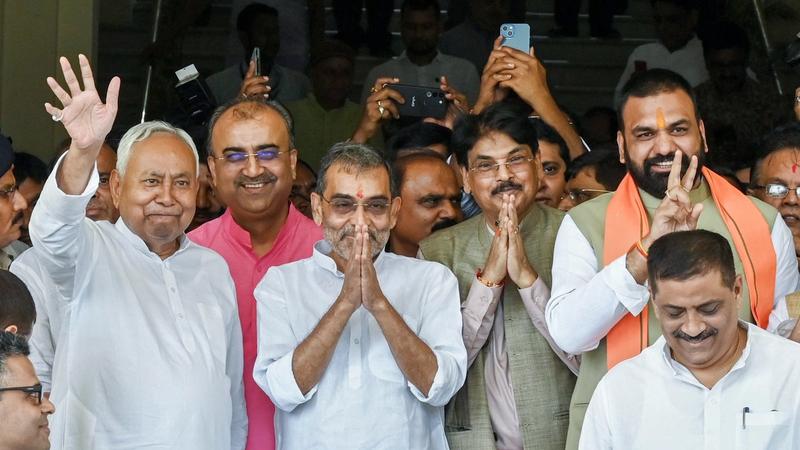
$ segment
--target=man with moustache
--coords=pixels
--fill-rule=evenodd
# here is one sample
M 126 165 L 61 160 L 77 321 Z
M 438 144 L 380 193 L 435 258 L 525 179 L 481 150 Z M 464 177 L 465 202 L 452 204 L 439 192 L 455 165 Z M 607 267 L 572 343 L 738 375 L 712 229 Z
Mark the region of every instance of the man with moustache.
M 31 351 L 30 359 L 35 368 L 45 392 L 49 394 L 52 388 L 52 373 L 58 341 L 64 338 L 60 333 L 68 310 L 57 286 L 42 264 L 43 255 L 38 247 L 32 247 L 14 260 L 9 270 L 20 278 L 27 286 L 36 305 L 37 316 L 29 342 Z M 86 207 L 85 216 L 92 221 L 104 220 L 113 223 L 117 221 L 119 212 L 112 199 L 109 184 L 111 174 L 116 165 L 116 153 L 110 145 L 103 143 L 97 158 L 98 187 Z M 62 151 L 58 158 L 53 162 L 54 166 L 63 153 Z
M 795 254 L 800 257 L 800 197 L 798 189 L 800 185 L 800 123 L 792 123 L 775 129 L 763 137 L 760 147 L 760 155 L 752 166 L 748 193 L 778 209 L 793 235 Z
M 401 202 L 397 217 L 397 223 L 391 232 L 387 250 L 399 255 L 416 257 L 419 249 L 419 243 L 433 232 L 459 223 L 463 218 L 460 207 L 461 191 L 454 173 L 443 157 L 437 152 L 423 149 L 395 160 L 392 165 L 394 178 L 398 183 Z
M 555 347 L 544 322 L 544 306 L 549 295 L 550 267 L 556 232 L 563 217 L 562 212 L 540 205 L 535 201 L 541 167 L 536 132 L 526 117 L 517 114 L 518 109 L 499 102 L 476 116 L 466 116 L 455 126 L 452 146 L 461 167 L 465 190 L 473 195 L 483 212 L 467 221 L 435 233 L 419 245 L 422 258 L 440 262 L 451 268 L 458 278 L 462 304 L 463 336 L 470 364 L 466 385 L 447 407 L 446 422 L 449 447 L 456 449 L 563 449 L 566 436 L 569 400 L 575 381 L 571 369 L 577 370 L 576 360 Z
M 20 228 L 24 219 L 24 212 L 27 207 L 27 203 L 19 191 L 13 171 L 14 153 L 11 143 L 7 137 L 0 134 L 0 270 L 8 270 L 13 259 L 18 255 L 18 251 L 12 246 L 21 234 Z
M 793 449 L 800 447 L 800 395 L 796 376 L 800 370 L 800 346 L 796 343 L 776 336 L 740 319 L 739 315 L 742 305 L 743 277 L 737 274 L 730 245 L 723 236 L 704 230 L 692 230 L 668 234 L 656 240 L 650 248 L 647 262 L 649 290 L 663 336 L 640 354 L 614 367 L 600 381 L 588 407 L 579 448 L 589 450 L 653 449 Z
M 42 253 L 41 264 L 53 280 L 69 313 L 54 364 L 51 399 L 58 409 L 53 418 L 53 448 L 68 450 L 160 448 L 166 450 L 244 448 L 247 430 L 242 383 L 242 347 L 234 287 L 224 260 L 216 253 L 189 241 L 183 234 L 194 213 L 198 171 L 197 152 L 188 134 L 163 122 L 145 122 L 132 127 L 120 140 L 117 165 L 109 181 L 111 195 L 121 214 L 117 223 L 87 220 L 86 207 L 100 183 L 95 162 L 116 115 L 120 80 L 116 76 L 110 81 L 105 105 L 99 98 L 87 57 L 79 55 L 83 89 L 67 58 L 59 59 L 68 91 L 49 76 L 47 82 L 63 108 L 45 102 L 45 109 L 55 121 L 61 121 L 71 139 L 70 149 L 61 158 L 46 183 L 30 222 L 31 239 Z
M 798 287 L 797 262 L 792 252 L 791 233 L 775 210 L 761 201 L 744 195 L 720 176 L 702 166 L 706 151 L 703 121 L 698 117 L 692 89 L 686 80 L 675 73 L 664 69 L 654 69 L 635 77 L 624 87 L 619 121 L 621 128 L 617 138 L 620 159 L 629 171 L 615 193 L 602 195 L 570 210 L 560 228 L 554 251 L 552 299 L 547 304 L 546 319 L 555 342 L 569 353 L 582 353 L 581 369 L 572 400 L 568 449 L 576 449 L 586 407 L 599 380 L 614 365 L 639 353 L 658 338 L 660 333 L 648 303 L 646 256 L 650 245 L 658 238 L 671 232 L 698 228 L 717 232 L 726 238 L 732 247 L 737 270 L 744 274 L 743 306 L 739 311 L 741 319 L 772 331 L 788 319 L 784 297 Z
M 311 256 L 314 243 L 323 237 L 321 230 L 312 220 L 306 217 L 289 201 L 298 157 L 289 115 L 280 104 L 253 98 L 236 100 L 217 109 L 209 121 L 208 164 L 217 197 L 228 207 L 224 214 L 192 231 L 189 236 L 193 241 L 216 251 L 226 260 L 236 288 L 244 351 L 244 390 L 250 427 L 247 439 L 247 450 L 271 450 L 275 448 L 274 419 L 275 407 L 252 377 L 259 341 L 254 290 L 270 267 L 285 264 Z M 271 340 L 270 331 L 261 334 L 261 339 Z
M 258 302 L 259 334 L 267 337 L 260 341 L 254 377 L 278 407 L 275 419 L 278 449 L 448 449 L 443 423 L 443 407 L 464 382 L 468 357 L 462 343 L 457 280 L 445 266 L 384 252 L 401 203 L 387 162 L 372 148 L 360 144 L 344 143 L 335 145 L 323 159 L 316 191 L 312 196 L 314 220 L 323 227 L 325 239 L 316 243 L 311 258 L 270 269 L 254 293 Z

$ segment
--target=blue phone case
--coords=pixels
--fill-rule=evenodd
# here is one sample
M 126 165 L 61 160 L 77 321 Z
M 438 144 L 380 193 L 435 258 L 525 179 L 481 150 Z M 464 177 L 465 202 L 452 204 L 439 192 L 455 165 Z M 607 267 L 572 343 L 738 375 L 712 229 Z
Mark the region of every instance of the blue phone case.
M 503 46 L 514 48 L 523 52 L 528 53 L 530 48 L 530 26 L 526 23 L 503 23 L 500 28 L 500 33 L 503 38 L 502 45 Z

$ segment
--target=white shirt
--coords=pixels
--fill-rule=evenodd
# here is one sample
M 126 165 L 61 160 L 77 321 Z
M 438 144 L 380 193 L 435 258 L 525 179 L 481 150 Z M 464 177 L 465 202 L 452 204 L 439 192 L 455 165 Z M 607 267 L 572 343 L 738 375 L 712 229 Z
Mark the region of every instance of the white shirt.
M 701 40 L 695 36 L 689 40 L 685 46 L 671 53 L 661 42 L 644 44 L 635 48 L 629 56 L 624 70 L 615 89 L 615 105 L 619 104 L 623 87 L 635 71 L 637 60 L 645 63 L 647 69 L 659 68 L 673 71 L 684 77 L 693 88 L 710 78 L 706 67 Z
M 739 323 L 747 328 L 747 344 L 740 358 L 726 375 L 710 389 L 701 384 L 688 369 L 674 360 L 664 337 L 638 355 L 615 366 L 599 383 L 590 402 L 583 424 L 579 449 L 584 450 L 626 449 L 757 450 L 798 449 L 800 443 L 800 344 L 772 335 L 751 324 Z
M 647 285 L 639 285 L 625 266 L 626 255 L 622 255 L 598 271 L 596 255 L 590 243 L 580 231 L 568 213 L 561 224 L 556 238 L 552 270 L 553 280 L 552 296 L 545 309 L 546 322 L 556 344 L 566 352 L 576 354 L 594 350 L 619 320 L 628 313 L 638 316 L 650 300 Z M 768 330 L 773 331 L 783 322 L 789 319 L 785 296 L 798 290 L 799 276 L 792 235 L 781 216 L 777 215 L 772 228 L 771 238 L 776 254 L 776 271 L 774 308 L 770 315 Z
M 427 449 L 447 449 L 443 420 L 443 407 L 464 383 L 467 370 L 467 356 L 461 335 L 461 316 L 457 279 L 447 268 L 437 263 L 381 252 L 374 263 L 381 290 L 412 331 L 430 347 L 436 357 L 438 368 L 427 397 L 407 380 L 399 368 L 376 319 L 363 306 L 356 310 L 343 331 L 329 364 L 319 382 L 305 396 L 301 393 L 292 370 L 293 351 L 312 331 L 340 294 L 344 277 L 330 257 L 331 245 L 323 240 L 316 244 L 311 258 L 270 269 L 255 290 L 258 307 L 259 339 L 259 349 L 253 377 L 277 406 L 275 421 L 278 449 L 362 449 L 366 450 Z
M 50 422 L 52 447 L 56 450 L 127 450 L 244 449 L 247 425 L 242 386 L 242 343 L 234 286 L 225 262 L 218 254 L 194 244 L 182 235 L 179 250 L 164 260 L 148 249 L 145 243 L 119 220 L 113 225 L 106 221 L 94 222 L 85 217 L 85 208 L 97 188 L 99 179 L 96 169 L 82 195 L 65 195 L 55 181 L 56 168 L 46 183 L 30 223 L 30 236 L 40 254 L 39 262 L 58 287 L 66 312 L 53 368 L 51 398 L 57 409 Z
M 10 271 L 20 278 L 26 285 L 34 301 L 36 309 L 36 319 L 29 342 L 30 350 L 30 359 L 45 392 L 51 391 L 53 365 L 58 338 L 60 334 L 68 305 L 61 295 L 57 287 L 40 263 L 39 248 L 31 248 L 13 261 Z

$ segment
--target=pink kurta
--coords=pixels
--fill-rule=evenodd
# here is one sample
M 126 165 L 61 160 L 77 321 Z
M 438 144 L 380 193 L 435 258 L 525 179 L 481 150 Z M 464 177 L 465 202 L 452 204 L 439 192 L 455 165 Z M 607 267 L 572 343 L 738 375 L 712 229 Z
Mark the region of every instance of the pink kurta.
M 195 229 L 188 236 L 193 241 L 216 251 L 226 260 L 236 287 L 239 313 L 242 330 L 244 354 L 244 388 L 249 426 L 247 445 L 247 450 L 275 450 L 274 415 L 275 407 L 265 393 L 258 387 L 253 378 L 253 370 L 258 347 L 256 302 L 253 294 L 255 288 L 270 267 L 297 261 L 311 256 L 314 244 L 323 237 L 321 228 L 304 216 L 290 204 L 287 220 L 277 236 L 272 249 L 260 259 L 253 252 L 249 233 L 237 224 L 228 210 L 222 216 Z

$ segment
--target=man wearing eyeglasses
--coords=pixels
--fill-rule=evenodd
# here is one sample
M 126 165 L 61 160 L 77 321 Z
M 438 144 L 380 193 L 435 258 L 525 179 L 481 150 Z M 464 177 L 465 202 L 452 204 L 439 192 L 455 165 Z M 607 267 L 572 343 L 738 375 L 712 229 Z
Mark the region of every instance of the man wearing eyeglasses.
M 774 129 L 763 138 L 760 150 L 760 155 L 753 165 L 751 171 L 751 178 L 748 193 L 778 209 L 780 213 L 793 235 L 795 254 L 800 256 L 800 123 L 795 123 Z
M 24 220 L 24 212 L 28 204 L 18 190 L 13 171 L 14 154 L 11 143 L 7 137 L 0 134 L 0 270 L 7 270 L 18 252 L 10 246 L 21 236 L 20 228 Z
M 567 182 L 565 191 L 558 206 L 560 210 L 567 211 L 576 206 L 601 195 L 615 191 L 626 173 L 625 166 L 619 162 L 619 158 L 615 146 L 613 152 L 608 150 L 604 147 L 596 147 L 593 151 L 585 153 L 572 161 L 567 172 Z
M 277 439 L 280 450 L 309 449 L 373 450 L 417 449 L 448 450 L 443 421 L 443 407 L 463 383 L 466 375 L 467 355 L 462 341 L 457 280 L 443 265 L 394 254 L 384 250 L 401 202 L 386 160 L 372 148 L 361 144 L 343 143 L 334 145 L 322 160 L 319 182 L 312 196 L 313 219 L 324 228 L 325 239 L 316 243 L 312 257 L 271 269 L 256 289 L 260 342 L 254 377 L 278 408 L 275 419 Z
M 311 256 L 314 243 L 323 237 L 320 228 L 291 204 L 290 197 L 298 157 L 290 116 L 280 104 L 253 98 L 236 100 L 217 109 L 210 120 L 207 149 L 209 170 L 217 197 L 227 208 L 222 216 L 203 225 L 189 233 L 190 240 L 219 252 L 227 262 L 236 287 L 244 350 L 244 382 L 247 411 L 250 424 L 246 450 L 273 450 L 275 445 L 274 422 L 275 406 L 252 378 L 258 343 L 254 289 L 270 267 L 288 263 Z M 271 334 L 267 331 L 260 338 L 269 340 Z
M 24 337 L 7 331 L 0 331 L 0 419 L 0 450 L 46 450 L 50 448 L 48 418 L 55 410 L 54 406 L 42 393 L 42 387 L 28 358 L 29 349 Z
M 536 130 L 518 108 L 498 102 L 477 115 L 463 118 L 455 127 L 452 145 L 461 168 L 465 191 L 472 194 L 483 213 L 450 228 L 436 232 L 420 244 L 420 257 L 445 264 L 458 276 L 462 304 L 463 336 L 470 364 L 466 385 L 446 408 L 447 435 L 451 449 L 563 449 L 566 437 L 569 398 L 576 379 L 570 369 L 577 370 L 577 361 L 554 346 L 544 323 L 544 306 L 549 295 L 550 267 L 556 232 L 564 213 L 536 203 L 541 168 Z

